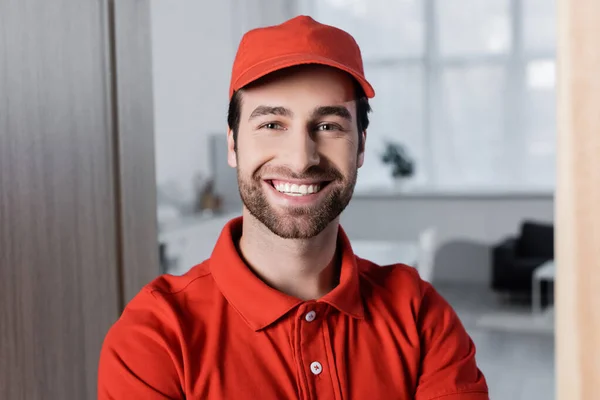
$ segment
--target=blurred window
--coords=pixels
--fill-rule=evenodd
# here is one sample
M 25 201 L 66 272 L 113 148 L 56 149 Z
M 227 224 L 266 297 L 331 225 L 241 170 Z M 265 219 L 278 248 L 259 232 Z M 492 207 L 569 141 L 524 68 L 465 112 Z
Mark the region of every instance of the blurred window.
M 356 39 L 363 53 L 366 74 L 376 90 L 368 135 L 365 165 L 360 171 L 357 189 L 389 184 L 392 180 L 389 168 L 382 163 L 380 155 L 387 139 L 403 143 L 417 164 L 413 183 L 430 188 L 469 189 L 553 189 L 555 178 L 555 0 L 298 0 L 298 12 L 311 16 L 321 22 L 337 26 L 351 33 Z

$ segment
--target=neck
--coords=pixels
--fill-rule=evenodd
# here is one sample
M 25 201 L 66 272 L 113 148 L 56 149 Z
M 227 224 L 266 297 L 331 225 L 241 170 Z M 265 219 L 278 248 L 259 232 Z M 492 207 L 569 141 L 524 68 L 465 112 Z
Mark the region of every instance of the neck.
M 339 223 L 339 219 L 335 219 L 318 235 L 309 239 L 284 239 L 274 234 L 244 208 L 242 234 L 239 244 L 239 249 L 246 262 L 256 275 L 272 287 L 291 296 L 304 300 L 318 299 L 326 294 L 336 286 L 339 273 L 335 255 Z

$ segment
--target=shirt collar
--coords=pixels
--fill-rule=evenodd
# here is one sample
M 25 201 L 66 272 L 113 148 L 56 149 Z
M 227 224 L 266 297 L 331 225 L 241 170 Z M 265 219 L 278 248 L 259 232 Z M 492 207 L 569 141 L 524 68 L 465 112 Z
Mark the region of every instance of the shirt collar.
M 268 326 L 283 316 L 292 309 L 303 302 L 302 300 L 285 294 L 267 285 L 252 272 L 241 258 L 236 247 L 236 243 L 242 235 L 242 217 L 237 217 L 226 224 L 219 237 L 209 261 L 211 272 L 220 290 L 232 307 L 237 311 L 253 330 L 258 331 Z M 342 228 L 339 226 L 337 245 L 341 255 L 341 263 L 339 284 L 329 293 L 316 301 L 326 303 L 351 317 L 360 319 L 364 318 L 364 309 L 359 286 L 359 276 L 356 258 L 352 251 L 349 240 Z

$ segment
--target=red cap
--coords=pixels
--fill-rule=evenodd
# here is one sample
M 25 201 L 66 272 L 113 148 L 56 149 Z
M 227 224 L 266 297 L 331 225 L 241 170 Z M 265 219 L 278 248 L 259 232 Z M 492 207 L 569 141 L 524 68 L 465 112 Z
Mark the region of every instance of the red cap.
M 338 28 L 320 23 L 307 16 L 298 16 L 278 25 L 254 29 L 246 33 L 240 42 L 233 66 L 229 94 L 230 99 L 235 91 L 268 74 L 289 67 L 305 64 L 318 64 L 330 66 L 347 72 L 358 81 L 368 98 L 372 98 L 375 94 L 374 90 L 365 77 L 360 49 L 353 37 L 346 32 Z

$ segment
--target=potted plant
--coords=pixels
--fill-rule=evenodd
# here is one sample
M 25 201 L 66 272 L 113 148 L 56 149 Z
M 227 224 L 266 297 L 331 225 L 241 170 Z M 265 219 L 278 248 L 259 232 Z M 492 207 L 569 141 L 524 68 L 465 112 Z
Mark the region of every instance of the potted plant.
M 402 186 L 410 177 L 414 175 L 415 167 L 414 162 L 410 157 L 406 149 L 402 144 L 387 140 L 384 151 L 381 156 L 384 164 L 391 164 L 392 167 L 391 172 L 396 184 Z

